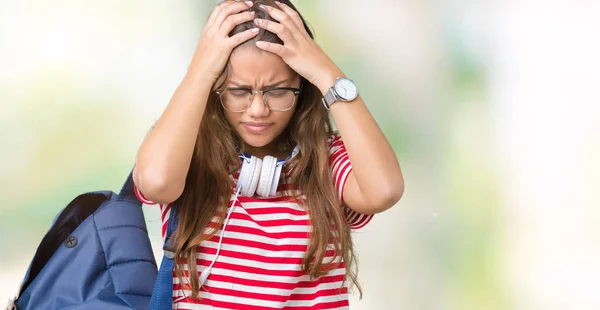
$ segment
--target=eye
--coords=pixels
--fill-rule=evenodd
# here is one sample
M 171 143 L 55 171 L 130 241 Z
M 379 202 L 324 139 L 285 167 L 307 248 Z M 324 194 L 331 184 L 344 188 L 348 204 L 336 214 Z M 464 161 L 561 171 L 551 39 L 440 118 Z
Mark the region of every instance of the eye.
M 231 95 L 235 97 L 243 97 L 247 96 L 250 92 L 249 90 L 245 89 L 230 89 L 228 90 Z
M 273 97 L 283 97 L 287 95 L 288 94 L 288 90 L 282 89 L 273 89 L 268 92 L 269 95 Z

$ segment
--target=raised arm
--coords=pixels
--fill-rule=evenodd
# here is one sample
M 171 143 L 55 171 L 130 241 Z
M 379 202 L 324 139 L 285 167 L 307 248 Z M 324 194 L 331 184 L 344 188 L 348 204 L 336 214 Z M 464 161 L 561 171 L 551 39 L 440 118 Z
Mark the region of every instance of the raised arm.
M 345 205 L 357 212 L 365 214 L 373 214 L 387 210 L 399 201 L 404 191 L 404 182 L 399 163 L 392 148 L 360 96 L 352 101 L 335 103 L 331 106 L 330 110 L 342 138 L 353 169 L 349 174 L 343 190 L 343 194 Z M 323 74 L 325 80 L 317 86 L 324 95 L 334 83 L 337 77 L 345 77 L 340 70 L 333 70 Z
M 230 37 L 229 32 L 238 24 L 252 20 L 254 16 L 248 11 L 242 13 L 251 6 L 252 2 L 239 2 L 227 1 L 215 7 L 207 22 L 186 75 L 176 90 L 172 98 L 159 120 L 148 134 L 138 150 L 135 167 L 133 175 L 135 184 L 145 197 L 156 203 L 165 204 L 175 201 L 182 193 L 185 186 L 185 181 L 191 161 L 202 118 L 211 89 L 215 81 L 222 71 L 234 47 L 256 35 L 256 31 L 248 30 Z
M 403 195 L 404 187 L 404 181 L 398 161 L 389 143 L 370 113 L 360 96 L 350 102 L 339 102 L 332 105 L 330 110 L 344 142 L 353 170 L 349 174 L 343 190 L 343 200 L 348 207 L 357 212 L 364 214 L 371 214 L 381 212 L 393 206 Z M 257 46 L 262 49 L 278 55 L 293 69 L 319 88 L 323 95 L 331 88 L 338 77 L 344 77 L 343 73 L 308 34 L 299 15 L 292 9 L 284 4 L 278 2 L 278 8 L 270 7 L 263 8 L 279 23 L 266 20 L 258 20 L 257 25 L 278 35 L 284 43 L 283 45 L 257 41 Z

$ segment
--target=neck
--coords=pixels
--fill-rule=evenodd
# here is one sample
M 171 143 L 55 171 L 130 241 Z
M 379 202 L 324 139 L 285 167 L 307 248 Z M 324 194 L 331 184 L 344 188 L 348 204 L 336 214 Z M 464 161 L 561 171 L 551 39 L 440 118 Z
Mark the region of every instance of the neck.
M 281 143 L 273 141 L 267 145 L 258 148 L 247 145 L 245 145 L 245 152 L 251 155 L 259 158 L 263 158 L 268 155 L 276 157 L 278 159 L 283 159 L 287 157 L 291 153 L 292 149 L 287 143 Z

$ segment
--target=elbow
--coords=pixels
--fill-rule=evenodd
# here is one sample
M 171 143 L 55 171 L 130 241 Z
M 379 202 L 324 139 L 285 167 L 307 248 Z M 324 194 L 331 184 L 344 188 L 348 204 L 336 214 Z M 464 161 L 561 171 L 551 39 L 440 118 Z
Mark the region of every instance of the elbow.
M 373 207 L 373 213 L 380 213 L 385 211 L 389 209 L 398 203 L 402 197 L 404 193 L 404 182 L 401 177 L 400 180 L 395 182 L 389 182 L 386 184 L 390 185 L 381 189 L 380 199 Z
M 183 192 L 183 185 L 172 184 L 176 182 L 169 182 L 167 177 L 152 170 L 146 171 L 134 171 L 134 181 L 139 189 L 147 199 L 158 204 L 167 204 L 171 203 L 180 197 Z

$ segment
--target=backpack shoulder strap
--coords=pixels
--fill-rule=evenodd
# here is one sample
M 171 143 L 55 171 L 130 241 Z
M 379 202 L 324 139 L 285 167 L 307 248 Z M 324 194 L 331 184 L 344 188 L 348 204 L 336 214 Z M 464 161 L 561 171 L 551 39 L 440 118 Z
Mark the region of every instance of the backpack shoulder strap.
M 126 199 L 130 200 L 135 201 L 137 202 L 138 200 L 135 195 L 134 188 L 133 173 L 133 169 L 129 174 L 118 195 L 119 200 L 120 199 Z
M 175 202 L 171 207 L 169 221 L 168 219 L 167 231 L 164 246 L 163 245 L 164 254 L 154 286 L 149 308 L 150 310 L 171 309 L 173 300 L 173 273 L 175 253 L 171 251 L 170 247 L 171 247 L 173 240 L 173 235 L 176 229 L 178 221 L 178 208 Z

